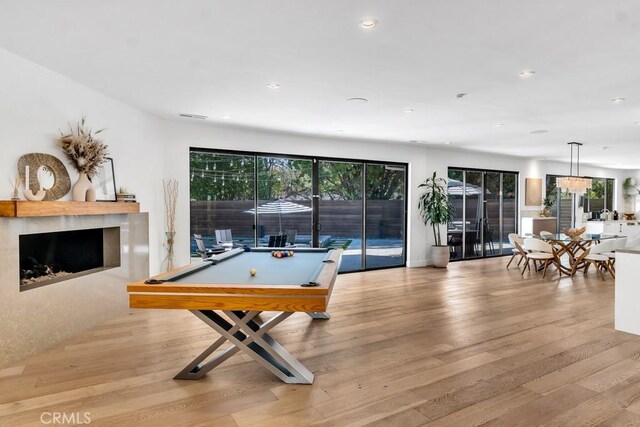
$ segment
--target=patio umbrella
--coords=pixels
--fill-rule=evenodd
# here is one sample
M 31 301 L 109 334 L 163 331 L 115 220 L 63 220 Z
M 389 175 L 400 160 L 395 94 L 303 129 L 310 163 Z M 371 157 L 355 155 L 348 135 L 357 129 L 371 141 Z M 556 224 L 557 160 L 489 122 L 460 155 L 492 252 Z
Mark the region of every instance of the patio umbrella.
M 296 213 L 311 212 L 312 208 L 310 207 L 280 199 L 258 206 L 257 211 L 258 214 L 278 214 L 280 234 L 282 232 L 282 215 Z M 256 214 L 256 208 L 248 209 L 244 213 Z

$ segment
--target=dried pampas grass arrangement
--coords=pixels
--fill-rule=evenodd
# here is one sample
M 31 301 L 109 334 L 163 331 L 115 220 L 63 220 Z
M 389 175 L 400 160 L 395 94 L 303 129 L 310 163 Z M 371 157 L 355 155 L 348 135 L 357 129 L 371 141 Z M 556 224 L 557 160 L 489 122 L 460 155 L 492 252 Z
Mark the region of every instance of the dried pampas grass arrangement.
M 84 115 L 74 128 L 69 122 L 70 133 L 66 134 L 60 131 L 61 135 L 58 140 L 59 144 L 76 169 L 80 173 L 84 173 L 90 178 L 96 174 L 98 166 L 105 162 L 108 155 L 108 146 L 95 136 L 105 130 L 101 129 L 95 132 L 87 127 L 85 123 L 85 117 Z

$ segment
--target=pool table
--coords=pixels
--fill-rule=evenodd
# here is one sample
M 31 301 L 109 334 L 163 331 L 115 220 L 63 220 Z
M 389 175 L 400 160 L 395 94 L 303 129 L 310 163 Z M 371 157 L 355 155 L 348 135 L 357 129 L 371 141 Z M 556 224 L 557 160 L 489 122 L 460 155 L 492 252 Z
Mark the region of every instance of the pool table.
M 314 375 L 267 332 L 296 312 L 305 312 L 313 318 L 328 319 L 327 308 L 340 263 L 342 249 L 327 249 L 303 248 L 291 249 L 293 256 L 278 258 L 271 255 L 275 248 L 238 248 L 209 258 L 201 263 L 188 265 L 148 279 L 128 285 L 130 308 L 188 309 L 222 336 L 176 375 L 175 379 L 199 379 L 233 355 L 242 350 L 267 369 L 286 383 L 312 384 Z M 208 361 L 203 362 L 227 341 L 231 344 Z M 265 321 L 260 315 L 264 311 L 279 312 Z M 255 275 L 250 274 L 250 269 L 255 269 Z

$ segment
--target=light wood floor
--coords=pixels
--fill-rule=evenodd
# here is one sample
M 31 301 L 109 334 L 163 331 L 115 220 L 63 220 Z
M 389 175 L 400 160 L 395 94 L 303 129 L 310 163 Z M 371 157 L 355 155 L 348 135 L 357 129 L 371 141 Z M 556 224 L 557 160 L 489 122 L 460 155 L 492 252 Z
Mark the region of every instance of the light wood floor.
M 90 413 L 92 425 L 143 426 L 211 425 L 217 426 L 372 425 L 391 426 L 442 425 L 640 425 L 640 337 L 613 330 L 614 280 L 601 281 L 593 271 L 587 278 L 546 277 L 533 273 L 521 277 L 517 269 L 505 270 L 506 258 L 450 264 L 448 269 L 421 268 L 388 270 L 339 276 L 331 303 L 332 320 L 320 321 L 298 313 L 272 331 L 275 337 L 317 375 L 313 386 L 285 385 L 246 356 L 238 354 L 200 381 L 175 381 L 171 377 L 217 337 L 214 332 L 187 311 L 137 310 L 14 366 L 0 370 L 0 426 L 39 424 L 42 412 Z

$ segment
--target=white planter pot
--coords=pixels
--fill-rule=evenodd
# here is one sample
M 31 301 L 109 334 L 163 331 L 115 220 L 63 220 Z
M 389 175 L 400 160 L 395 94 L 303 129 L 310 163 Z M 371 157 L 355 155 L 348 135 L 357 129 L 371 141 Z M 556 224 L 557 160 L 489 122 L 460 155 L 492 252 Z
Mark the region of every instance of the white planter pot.
M 433 245 L 432 248 L 432 263 L 434 267 L 441 268 L 446 268 L 449 262 L 450 251 L 448 246 L 437 246 Z

